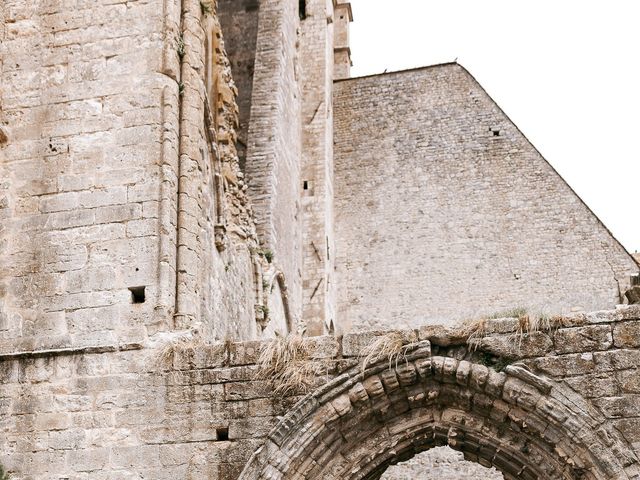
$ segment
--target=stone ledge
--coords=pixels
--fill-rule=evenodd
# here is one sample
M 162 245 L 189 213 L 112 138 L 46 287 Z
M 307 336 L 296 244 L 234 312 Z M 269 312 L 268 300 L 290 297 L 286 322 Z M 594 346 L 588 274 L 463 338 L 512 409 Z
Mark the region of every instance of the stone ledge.
M 109 345 L 101 345 L 77 347 L 73 347 L 54 349 L 47 349 L 28 351 L 20 351 L 5 353 L 0 353 L 0 361 L 7 361 L 28 358 L 36 358 L 67 355 L 90 354 L 96 354 L 136 350 L 142 350 L 144 347 L 142 343 L 127 343 L 129 344 Z

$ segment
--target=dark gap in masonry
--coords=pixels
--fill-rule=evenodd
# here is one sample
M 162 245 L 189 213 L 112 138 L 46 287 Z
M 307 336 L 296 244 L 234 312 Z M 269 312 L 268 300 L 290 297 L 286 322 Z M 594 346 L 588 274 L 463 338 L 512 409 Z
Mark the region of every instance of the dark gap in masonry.
M 304 20 L 306 17 L 306 0 L 299 0 L 299 15 L 301 20 Z
M 129 287 L 130 292 L 131 290 L 132 298 L 132 303 L 137 304 L 146 302 L 145 301 L 145 286 L 140 286 L 136 287 Z
M 216 437 L 218 441 L 228 441 L 229 437 L 228 428 L 224 427 L 222 428 L 216 428 Z

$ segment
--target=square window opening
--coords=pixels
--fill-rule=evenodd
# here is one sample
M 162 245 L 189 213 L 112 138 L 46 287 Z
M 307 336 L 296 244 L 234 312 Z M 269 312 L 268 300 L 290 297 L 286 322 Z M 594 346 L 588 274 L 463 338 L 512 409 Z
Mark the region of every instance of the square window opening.
M 145 303 L 146 298 L 145 297 L 145 291 L 146 287 L 144 286 L 139 286 L 135 287 L 129 287 L 129 289 L 131 293 L 132 303 L 136 304 Z

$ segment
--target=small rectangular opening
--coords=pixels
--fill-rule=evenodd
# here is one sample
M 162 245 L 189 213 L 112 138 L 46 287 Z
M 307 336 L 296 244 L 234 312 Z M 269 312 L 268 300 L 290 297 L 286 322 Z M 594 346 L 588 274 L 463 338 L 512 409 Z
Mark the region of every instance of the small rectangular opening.
M 255 11 L 259 9 L 259 1 L 257 0 L 251 0 L 247 2 L 246 1 L 245 10 L 246 12 L 250 12 Z
M 308 182 L 306 179 L 303 183 L 303 188 L 304 190 L 308 190 Z
M 500 135 L 500 131 L 498 130 L 493 130 L 493 134 L 494 136 L 498 136 Z
M 301 20 L 304 20 L 306 17 L 306 0 L 299 0 L 299 16 Z
M 145 286 L 140 286 L 136 287 L 129 287 L 132 297 L 132 303 L 137 304 L 144 303 L 145 301 Z
M 220 428 L 216 428 L 216 435 L 217 441 L 229 441 L 229 435 L 228 428 L 226 427 L 222 427 Z

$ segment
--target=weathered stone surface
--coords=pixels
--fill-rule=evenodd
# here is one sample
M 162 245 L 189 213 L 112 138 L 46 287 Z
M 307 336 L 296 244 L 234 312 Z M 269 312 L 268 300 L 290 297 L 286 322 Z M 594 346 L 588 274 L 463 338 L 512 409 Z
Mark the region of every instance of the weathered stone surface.
M 582 327 L 560 329 L 553 335 L 554 349 L 558 354 L 598 351 L 608 349 L 613 343 L 611 328 L 609 325 L 594 325 Z
M 535 357 L 542 356 L 553 349 L 553 342 L 546 332 L 534 332 L 521 334 L 515 333 L 508 335 L 502 335 L 488 336 L 480 339 L 477 344 L 479 348 L 501 357 L 511 358 L 518 357 Z
M 7 0 L 0 5 L 0 460 L 16 480 L 201 479 L 377 477 L 385 468 L 425 449 L 448 445 L 480 465 L 497 467 L 510 478 L 563 478 L 573 470 L 594 478 L 635 478 L 639 448 L 637 429 L 640 306 L 629 306 L 559 319 L 548 329 L 544 319 L 493 318 L 450 329 L 453 318 L 491 316 L 515 305 L 558 310 L 611 307 L 637 267 L 463 69 L 455 64 L 333 84 L 336 77 L 348 77 L 350 5 L 341 0 L 227 0 L 61 1 Z M 268 338 L 281 338 L 279 362 L 260 359 Z M 338 333 L 287 345 L 286 334 Z M 354 333 L 364 325 L 381 327 L 377 332 Z M 426 326 L 426 321 L 445 321 L 445 327 Z M 265 379 L 265 370 L 284 374 Z M 364 370 L 361 356 L 372 354 Z M 513 243 L 516 230 L 525 240 Z
M 638 347 L 640 346 L 640 321 L 632 321 L 628 322 L 621 322 L 615 325 L 613 329 L 613 338 L 615 346 L 619 348 Z
M 640 286 L 636 285 L 626 290 L 625 295 L 627 298 L 629 303 L 632 304 L 639 304 L 640 302 Z
M 340 284 L 338 306 L 345 318 L 355 329 L 405 328 L 492 316 L 517 307 L 526 307 L 532 315 L 614 308 L 638 266 L 590 212 L 467 71 L 455 63 L 344 80 L 335 83 L 335 176 L 337 269 Z M 539 201 L 541 191 L 545 191 L 545 201 Z
M 462 478 L 490 480 L 503 480 L 502 474 L 494 468 L 489 469 L 475 462 L 469 461 L 464 461 L 464 455 L 447 448 L 439 447 L 420 454 L 408 461 L 388 468 L 381 479 L 386 480 L 403 480 L 414 479 L 416 474 L 421 474 L 421 480 L 458 480 Z
M 618 394 L 619 390 L 618 384 L 610 373 L 599 373 L 597 374 L 576 376 L 567 378 L 565 381 L 575 391 L 586 398 L 597 398 L 605 396 L 613 396 Z
M 418 336 L 413 330 L 404 330 L 395 332 L 384 331 L 374 331 L 350 334 L 343 335 L 342 344 L 342 354 L 346 357 L 356 357 L 360 356 L 365 348 L 377 339 L 383 336 L 397 333 L 405 345 L 416 342 L 418 340 Z
M 444 347 L 433 357 L 429 348 L 415 348 L 395 365 L 382 358 L 369 365 L 365 379 L 358 361 L 345 362 L 342 355 L 351 348 L 355 358 L 369 345 L 392 332 L 350 334 L 344 338 L 322 337 L 306 340 L 314 367 L 307 373 L 317 376 L 312 397 L 274 395 L 275 383 L 260 379 L 257 359 L 265 344 L 251 342 L 189 347 L 175 352 L 171 362 L 163 364 L 164 348 L 124 351 L 89 351 L 78 357 L 67 351 L 51 356 L 0 359 L 4 396 L 0 396 L 0 416 L 4 441 L 1 461 L 20 477 L 25 470 L 38 480 L 68 473 L 93 475 L 97 470 L 125 475 L 151 475 L 155 478 L 183 478 L 184 472 L 215 468 L 221 480 L 235 480 L 269 434 L 279 442 L 263 455 L 286 455 L 272 464 L 283 471 L 305 471 L 315 479 L 315 469 L 331 465 L 328 478 L 344 479 L 344 469 L 363 455 L 398 461 L 416 454 L 402 445 L 420 445 L 420 449 L 448 445 L 464 452 L 466 458 L 515 476 L 529 468 L 543 478 L 559 478 L 554 462 L 607 466 L 596 478 L 607 478 L 609 471 L 631 470 L 640 451 L 635 422 L 639 407 L 638 349 L 619 349 L 612 345 L 605 352 L 558 354 L 551 352 L 523 359 L 524 353 L 514 343 L 508 356 L 516 361 L 500 372 L 476 362 L 478 351 L 471 347 L 450 346 L 456 357 L 450 357 Z M 331 445 L 331 454 L 307 451 L 305 446 Z M 628 319 L 597 324 L 597 328 L 611 331 Z M 544 457 L 566 442 L 570 437 L 573 448 L 563 448 L 557 457 Z M 458 463 L 442 473 L 458 471 L 475 472 Z M 426 461 L 440 465 L 441 455 L 434 453 Z M 381 424 L 392 437 L 376 436 Z M 414 331 L 406 331 L 406 340 L 418 340 Z M 372 465 L 360 461 L 357 468 L 364 472 Z M 157 465 L 164 465 L 164 476 L 156 476 Z M 582 347 L 583 337 L 571 335 L 575 342 Z M 510 336 L 505 328 L 493 337 Z M 598 455 L 599 460 L 593 464 L 590 455 Z

